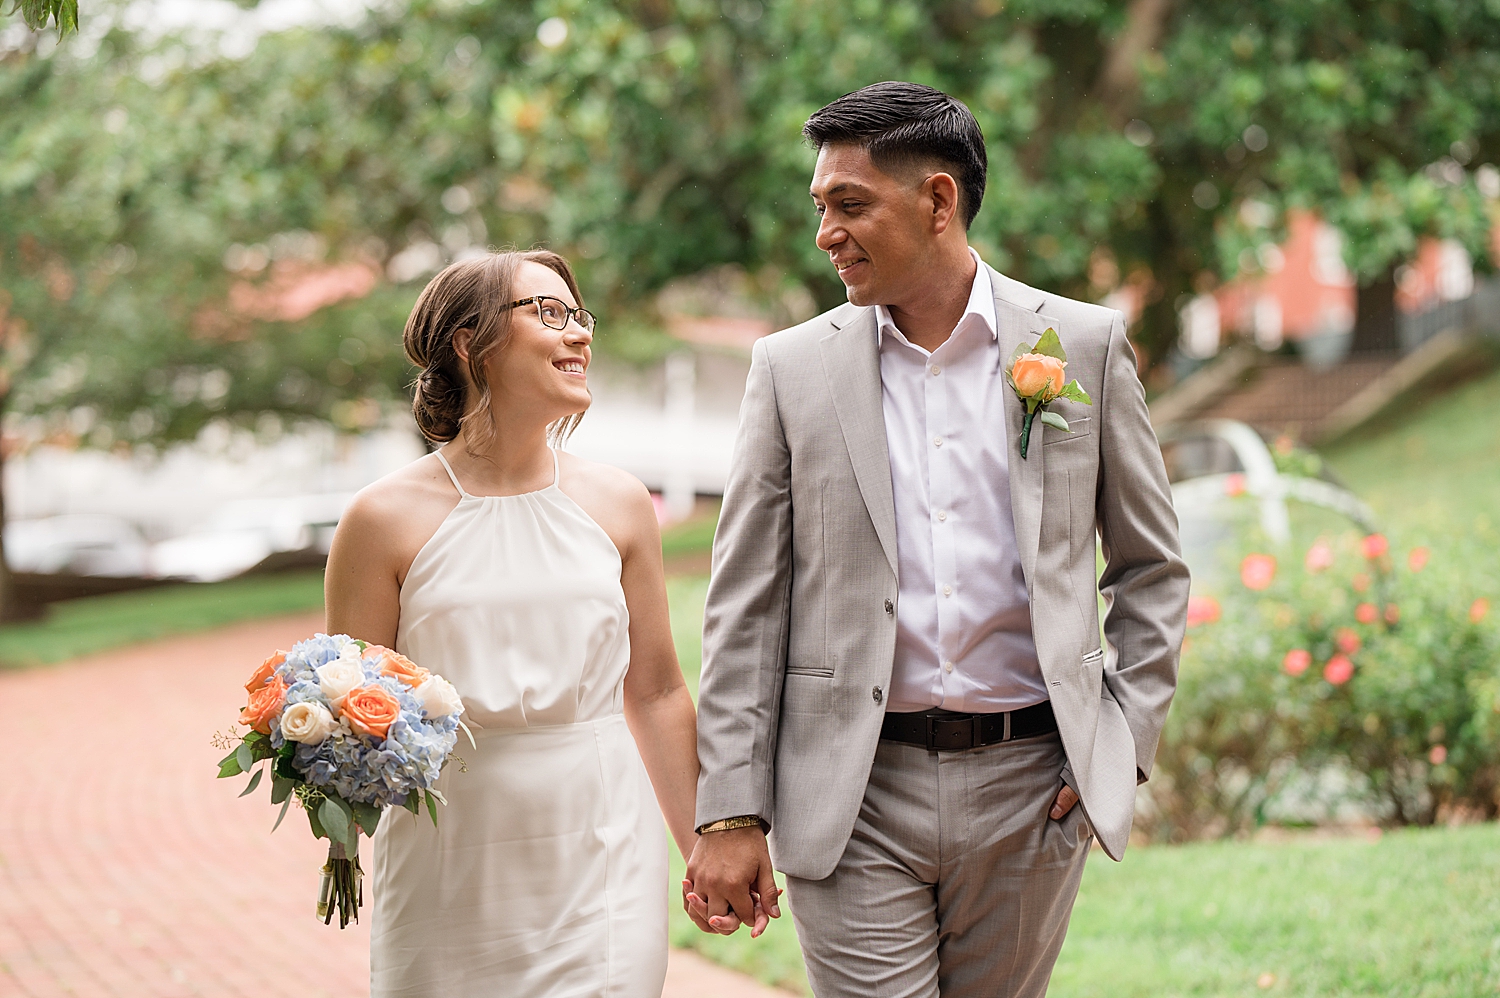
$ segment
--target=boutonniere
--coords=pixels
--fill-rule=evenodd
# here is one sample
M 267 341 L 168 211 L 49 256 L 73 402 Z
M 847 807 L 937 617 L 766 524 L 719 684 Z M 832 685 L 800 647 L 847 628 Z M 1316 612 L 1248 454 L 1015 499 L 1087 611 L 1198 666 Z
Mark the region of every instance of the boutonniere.
M 1021 458 L 1026 459 L 1031 429 L 1035 419 L 1064 432 L 1071 432 L 1068 422 L 1060 414 L 1048 411 L 1044 407 L 1059 397 L 1087 405 L 1092 405 L 1090 397 L 1075 380 L 1065 383 L 1066 354 L 1055 330 L 1048 327 L 1034 346 L 1018 345 L 1007 369 L 1007 379 L 1026 408 L 1019 444 Z

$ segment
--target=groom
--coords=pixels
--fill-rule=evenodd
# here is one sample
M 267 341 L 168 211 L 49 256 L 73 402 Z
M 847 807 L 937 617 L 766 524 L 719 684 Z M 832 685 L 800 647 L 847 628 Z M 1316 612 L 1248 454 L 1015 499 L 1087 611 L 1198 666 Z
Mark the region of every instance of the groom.
M 698 844 L 689 862 L 684 904 L 702 928 L 721 932 L 779 909 L 772 865 L 784 872 L 811 985 L 819 998 L 1042 996 L 1061 946 L 1092 836 L 1118 861 L 1128 841 L 1137 783 L 1147 778 L 1173 691 L 1189 586 L 1167 482 L 1121 313 L 1035 290 L 989 268 L 966 241 L 985 189 L 986 155 L 979 127 L 964 104 L 927 86 L 882 82 L 841 98 L 811 116 L 803 132 L 819 152 L 810 192 L 820 218 L 817 240 L 847 287 L 848 304 L 756 343 L 717 537 L 706 613 L 699 725 Z M 1025 407 L 1004 375 L 1013 353 L 1051 329 L 1061 338 L 1068 368 L 1093 402 L 1053 401 L 1069 432 L 1035 421 L 1024 459 L 1019 444 Z M 1096 532 L 1102 544 L 1104 571 L 1096 573 Z M 1106 605 L 1101 644 L 1097 593 Z

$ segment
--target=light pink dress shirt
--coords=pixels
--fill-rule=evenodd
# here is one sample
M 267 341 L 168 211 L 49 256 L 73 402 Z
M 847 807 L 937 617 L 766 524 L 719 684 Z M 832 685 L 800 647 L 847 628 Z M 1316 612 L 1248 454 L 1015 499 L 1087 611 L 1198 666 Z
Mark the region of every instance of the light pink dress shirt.
M 1013 404 L 998 343 L 996 311 L 988 268 L 971 248 L 978 267 L 967 308 L 948 340 L 931 353 L 905 339 L 883 305 L 876 308 L 883 406 L 895 504 L 899 580 L 896 646 L 888 709 L 899 713 L 939 707 L 956 711 L 997 712 L 1028 706 L 1048 699 L 1032 635 L 1027 591 L 1018 554 L 1009 490 L 1005 405 Z

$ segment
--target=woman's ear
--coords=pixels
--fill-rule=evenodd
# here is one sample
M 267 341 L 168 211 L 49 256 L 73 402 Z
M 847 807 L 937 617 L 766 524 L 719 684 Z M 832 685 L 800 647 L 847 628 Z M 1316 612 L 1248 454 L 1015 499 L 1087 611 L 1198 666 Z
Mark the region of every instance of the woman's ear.
M 453 346 L 456 354 L 466 367 L 470 361 L 470 348 L 475 329 L 465 327 L 458 330 L 453 334 Z

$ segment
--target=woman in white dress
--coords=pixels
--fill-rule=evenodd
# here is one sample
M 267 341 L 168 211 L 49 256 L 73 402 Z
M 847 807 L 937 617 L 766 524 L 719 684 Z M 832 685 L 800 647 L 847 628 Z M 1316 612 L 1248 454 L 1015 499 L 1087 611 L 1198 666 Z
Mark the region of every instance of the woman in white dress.
M 397 807 L 387 810 L 373 842 L 372 998 L 658 997 L 666 974 L 668 874 L 663 818 L 684 855 L 692 854 L 696 762 L 694 709 L 671 642 L 658 527 L 649 493 L 632 475 L 554 450 L 590 403 L 587 375 L 593 327 L 567 262 L 549 251 L 493 254 L 449 266 L 424 289 L 405 328 L 406 352 L 421 369 L 413 409 L 423 434 L 444 446 L 360 492 L 335 534 L 326 577 L 327 628 L 394 648 L 456 684 L 478 744 L 456 749 L 467 771 L 450 764 L 438 785 L 449 805 L 439 808 L 437 828 Z

